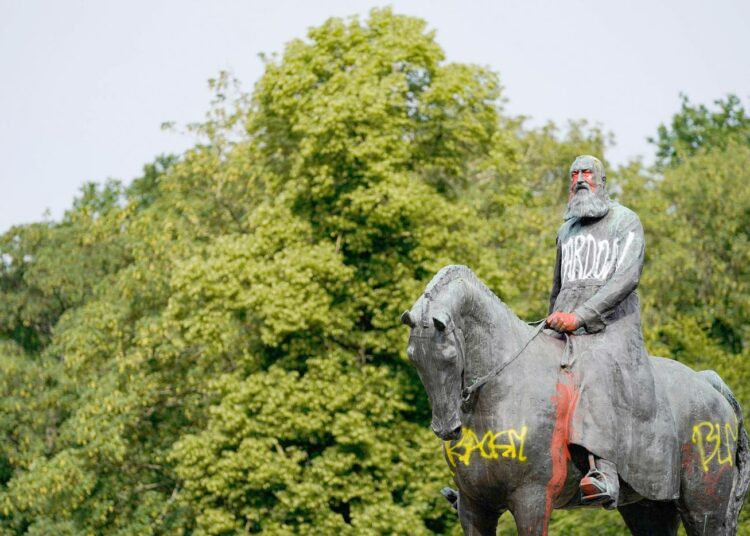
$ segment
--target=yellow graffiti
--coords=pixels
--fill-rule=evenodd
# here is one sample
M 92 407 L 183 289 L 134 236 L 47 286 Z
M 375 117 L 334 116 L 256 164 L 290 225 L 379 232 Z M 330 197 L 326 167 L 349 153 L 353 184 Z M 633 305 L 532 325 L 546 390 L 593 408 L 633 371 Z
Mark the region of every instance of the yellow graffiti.
M 509 429 L 497 432 L 487 431 L 480 441 L 475 433 L 467 428 L 463 429 L 461 437 L 457 442 L 444 441 L 444 450 L 447 458 L 452 467 L 456 467 L 457 461 L 469 466 L 473 452 L 478 452 L 483 459 L 496 459 L 500 457 L 514 459 L 524 463 L 527 459 L 523 452 L 528 427 L 524 425 L 519 431 L 515 429 Z
M 692 438 L 692 443 L 696 445 L 700 456 L 701 464 L 704 472 L 708 472 L 710 462 L 715 459 L 720 466 L 726 464 L 733 465 L 733 445 L 736 445 L 737 439 L 737 431 L 735 425 L 728 423 L 721 424 L 717 422 L 704 421 L 697 424 L 693 427 Z M 724 441 L 722 446 L 722 428 L 724 433 Z

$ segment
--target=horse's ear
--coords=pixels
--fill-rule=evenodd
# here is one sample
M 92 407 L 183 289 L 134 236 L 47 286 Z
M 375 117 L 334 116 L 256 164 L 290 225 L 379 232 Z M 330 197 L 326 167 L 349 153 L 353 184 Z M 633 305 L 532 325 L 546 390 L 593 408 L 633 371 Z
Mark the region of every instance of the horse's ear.
M 411 316 L 409 311 L 407 309 L 401 316 L 401 322 L 405 325 L 409 326 L 410 328 L 414 328 L 416 324 Z
M 433 316 L 433 323 L 435 327 L 438 331 L 445 331 L 447 325 L 449 321 L 449 317 L 444 313 L 438 313 L 437 316 Z

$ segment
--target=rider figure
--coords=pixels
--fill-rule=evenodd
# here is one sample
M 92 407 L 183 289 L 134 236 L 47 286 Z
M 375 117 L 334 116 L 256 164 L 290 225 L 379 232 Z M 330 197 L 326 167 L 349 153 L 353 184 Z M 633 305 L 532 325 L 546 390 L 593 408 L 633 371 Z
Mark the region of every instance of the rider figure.
M 584 155 L 576 158 L 571 167 L 568 205 L 557 238 L 557 256 L 547 326 L 557 332 L 568 334 L 570 360 L 562 365 L 573 373 L 579 396 L 572 414 L 569 443 L 583 447 L 589 454 L 590 470 L 580 483 L 583 502 L 613 508 L 617 505 L 619 490 L 618 474 L 640 492 L 648 496 L 666 497 L 673 493 L 674 483 L 660 484 L 658 468 L 643 464 L 644 448 L 665 448 L 676 438 L 673 426 L 658 407 L 651 365 L 644 348 L 640 320 L 640 307 L 636 291 L 644 261 L 644 237 L 640 221 L 634 212 L 609 199 L 606 189 L 606 177 L 602 163 L 594 156 Z
M 581 497 L 583 504 L 601 504 L 608 508 L 617 507 L 621 480 L 642 497 L 657 501 L 675 500 L 679 494 L 679 472 L 664 470 L 678 464 L 679 447 L 674 423 L 662 385 L 655 384 L 651 361 L 644 348 L 637 288 L 643 266 L 645 246 L 643 230 L 638 217 L 633 211 L 609 199 L 603 165 L 596 157 L 586 155 L 577 157 L 570 169 L 569 199 L 564 221 L 557 234 L 557 254 L 547 327 L 566 335 L 566 348 L 563 359 L 561 381 L 572 382 L 576 393 L 569 408 L 568 441 L 573 455 L 588 453 L 590 470 L 580 482 Z M 454 503 L 457 493 L 445 495 Z

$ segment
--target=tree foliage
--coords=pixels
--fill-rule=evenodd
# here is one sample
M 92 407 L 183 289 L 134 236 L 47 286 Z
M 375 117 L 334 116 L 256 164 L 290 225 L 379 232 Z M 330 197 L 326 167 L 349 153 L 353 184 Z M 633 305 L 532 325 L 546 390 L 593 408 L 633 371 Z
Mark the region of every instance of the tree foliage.
M 687 95 L 682 95 L 681 111 L 674 115 L 669 126 L 659 125 L 656 138 L 648 138 L 657 148 L 657 165 L 661 168 L 678 165 L 687 158 L 697 153 L 702 149 L 725 149 L 732 144 L 747 145 L 750 141 L 750 117 L 738 97 L 731 94 L 725 98 L 714 101 L 717 109 L 713 111 L 703 104 L 697 105 L 691 104 Z
M 448 263 L 468 264 L 524 318 L 538 318 L 546 313 L 556 231 L 564 205 L 567 168 L 577 153 L 604 154 L 607 134 L 580 121 L 534 128 L 505 113 L 499 76 L 479 66 L 448 63 L 424 21 L 385 10 L 373 10 L 367 19 L 331 19 L 271 59 L 251 95 L 239 92 L 225 73 L 210 82 L 217 95 L 204 122 L 190 126 L 202 138 L 181 156 L 161 156 L 127 187 L 117 182 L 86 185 L 61 222 L 15 227 L 0 238 L 0 369 L 3 373 L 0 461 L 0 534 L 238 534 L 242 533 L 457 534 L 457 517 L 437 491 L 450 482 L 438 441 L 429 430 L 429 408 L 418 378 L 402 355 L 406 333 L 397 320 L 439 268 Z M 724 373 L 742 401 L 750 401 L 741 381 L 748 350 L 748 142 L 719 128 L 707 144 L 671 159 L 663 177 L 635 164 L 612 173 L 625 202 L 639 211 L 649 237 L 649 258 L 642 286 L 649 344 L 659 353 Z M 562 534 L 623 534 L 624 526 L 612 513 L 556 513 L 550 529 Z M 662 129 L 664 143 L 677 144 L 696 111 L 685 102 L 672 130 Z M 731 124 L 743 116 L 730 98 Z M 501 522 L 501 533 L 512 533 L 510 516 Z

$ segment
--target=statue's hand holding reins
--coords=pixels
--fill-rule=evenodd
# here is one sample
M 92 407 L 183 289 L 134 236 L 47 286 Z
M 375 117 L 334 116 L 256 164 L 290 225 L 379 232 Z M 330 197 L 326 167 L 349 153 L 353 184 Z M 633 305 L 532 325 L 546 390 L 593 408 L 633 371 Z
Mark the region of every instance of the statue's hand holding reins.
M 578 315 L 574 313 L 554 312 L 548 316 L 545 322 L 546 326 L 560 333 L 569 333 L 574 331 L 583 325 L 583 321 Z

